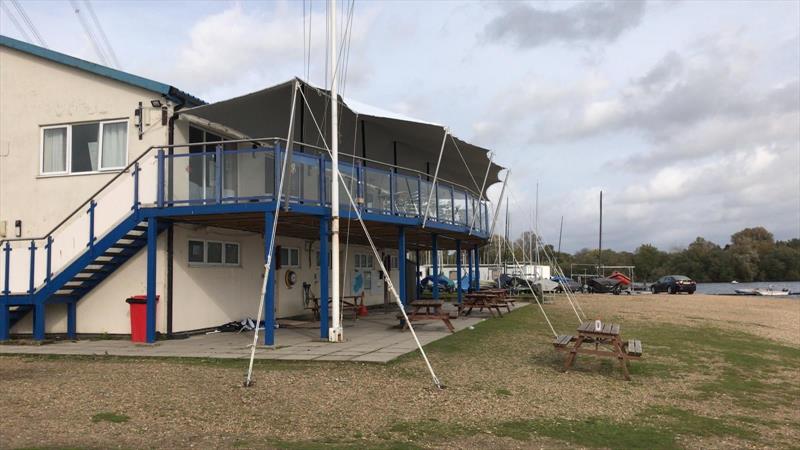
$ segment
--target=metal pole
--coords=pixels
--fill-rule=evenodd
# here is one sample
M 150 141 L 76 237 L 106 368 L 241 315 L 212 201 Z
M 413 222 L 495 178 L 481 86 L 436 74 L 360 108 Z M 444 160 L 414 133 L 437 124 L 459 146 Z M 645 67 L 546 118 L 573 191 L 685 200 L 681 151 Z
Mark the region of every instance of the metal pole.
M 599 220 L 599 228 L 598 261 L 598 275 L 603 276 L 600 272 L 600 266 L 602 266 L 602 221 L 603 209 L 602 211 L 603 203 L 603 193 L 601 189 L 600 194 L 599 211 L 600 215 Z
M 331 225 L 332 275 L 331 283 L 332 323 L 328 338 L 332 342 L 339 342 L 343 340 L 339 311 L 340 299 L 340 266 L 339 253 L 340 249 L 339 240 L 339 191 L 338 150 L 338 92 L 336 75 L 337 71 L 336 34 L 336 0 L 329 0 L 329 52 L 331 80 L 331 159 L 332 165 L 331 188 Z

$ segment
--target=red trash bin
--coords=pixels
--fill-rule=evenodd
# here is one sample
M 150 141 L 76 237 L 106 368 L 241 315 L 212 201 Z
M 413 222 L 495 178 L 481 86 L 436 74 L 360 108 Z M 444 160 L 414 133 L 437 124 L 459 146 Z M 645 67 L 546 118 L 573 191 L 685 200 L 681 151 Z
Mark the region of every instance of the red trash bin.
M 147 315 L 147 295 L 136 295 L 125 300 L 130 306 L 131 334 L 131 342 L 146 342 L 147 332 L 146 333 Z M 156 294 L 156 304 L 158 303 L 160 296 Z

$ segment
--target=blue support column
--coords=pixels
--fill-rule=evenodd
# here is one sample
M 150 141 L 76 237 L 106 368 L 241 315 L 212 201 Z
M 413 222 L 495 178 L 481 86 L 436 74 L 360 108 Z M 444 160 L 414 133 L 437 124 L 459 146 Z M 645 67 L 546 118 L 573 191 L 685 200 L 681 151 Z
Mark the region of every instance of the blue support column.
M 9 339 L 9 324 L 10 326 L 9 308 L 7 304 L 7 300 L 5 295 L 0 296 L 0 341 L 4 341 Z
M 405 307 L 407 304 L 406 279 L 406 240 L 405 227 L 401 226 L 399 227 L 398 246 L 398 262 L 399 284 L 399 294 L 401 302 Z
M 324 216 L 320 220 L 320 260 L 319 290 L 320 308 L 319 312 L 320 322 L 320 338 L 326 342 L 329 337 L 329 332 L 330 326 L 328 306 L 329 292 L 329 241 L 330 237 L 329 226 L 330 217 Z
M 420 278 L 420 251 L 417 249 L 415 252 L 415 299 L 421 299 Z
M 474 280 L 473 265 L 473 253 L 472 249 L 467 250 L 468 266 L 468 290 L 471 291 L 474 289 L 474 285 L 473 280 Z
M 271 253 L 273 253 L 271 263 L 265 276 L 267 276 L 266 291 L 264 297 L 264 344 L 268 346 L 273 346 L 275 342 L 275 299 L 274 295 L 275 273 L 275 265 L 274 244 L 272 241 L 272 231 L 275 220 L 275 213 L 269 210 L 265 215 L 264 241 L 265 247 L 265 263 Z
M 33 326 L 33 339 L 39 341 L 44 340 L 45 336 L 45 306 L 44 302 L 38 302 L 34 305 Z
M 480 265 L 479 260 L 480 262 L 479 249 L 477 245 L 474 248 L 474 254 L 475 278 L 474 282 L 476 287 L 474 287 L 475 291 L 480 291 Z
M 149 217 L 147 221 L 148 222 L 147 235 L 147 279 L 146 292 L 147 296 L 146 311 L 146 343 L 154 343 L 156 339 L 156 307 L 157 303 L 156 292 L 156 278 L 157 248 L 157 219 L 154 217 Z
M 432 294 L 432 299 L 439 299 L 439 287 L 438 278 L 439 274 L 438 253 L 438 248 L 437 237 L 436 233 L 431 235 L 432 247 L 432 267 L 433 275 Z
M 67 338 L 72 340 L 76 339 L 76 302 L 72 301 L 67 304 Z
M 456 282 L 457 296 L 457 301 L 459 305 L 462 303 L 463 297 L 462 282 L 461 284 L 462 274 L 462 263 L 461 244 L 461 240 L 456 240 L 456 266 L 457 278 Z

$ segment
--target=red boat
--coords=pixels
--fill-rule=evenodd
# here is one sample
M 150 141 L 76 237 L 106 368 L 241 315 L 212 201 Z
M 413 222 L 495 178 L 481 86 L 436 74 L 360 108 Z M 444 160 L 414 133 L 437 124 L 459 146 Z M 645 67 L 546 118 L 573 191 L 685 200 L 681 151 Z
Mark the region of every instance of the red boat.
M 619 281 L 622 285 L 627 286 L 631 284 L 631 279 L 627 276 L 624 274 L 617 271 L 615 271 L 607 278 L 611 278 Z

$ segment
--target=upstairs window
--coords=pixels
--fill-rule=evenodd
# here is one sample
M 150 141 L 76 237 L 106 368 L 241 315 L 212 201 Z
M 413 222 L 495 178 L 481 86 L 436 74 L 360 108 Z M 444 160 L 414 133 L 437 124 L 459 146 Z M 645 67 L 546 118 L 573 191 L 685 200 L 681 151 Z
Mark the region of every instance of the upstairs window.
M 90 123 L 72 124 L 42 128 L 41 171 L 42 175 L 89 173 L 124 168 L 127 162 L 127 121 L 107 121 Z

